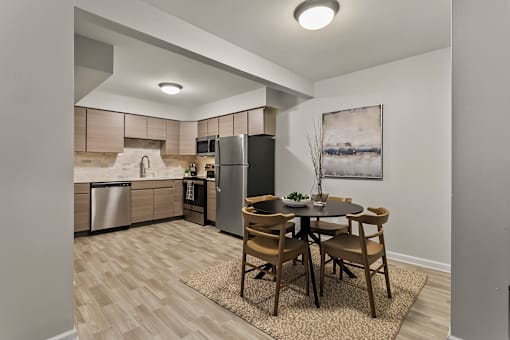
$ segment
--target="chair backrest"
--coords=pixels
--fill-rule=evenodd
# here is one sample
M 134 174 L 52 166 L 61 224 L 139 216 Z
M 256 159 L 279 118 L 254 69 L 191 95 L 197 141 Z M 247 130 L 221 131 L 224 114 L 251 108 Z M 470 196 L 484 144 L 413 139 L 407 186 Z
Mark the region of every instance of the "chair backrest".
M 328 200 L 342 202 L 346 202 L 350 203 L 352 202 L 352 198 L 348 197 L 329 196 Z
M 264 201 L 273 200 L 275 200 L 279 198 L 279 197 L 272 195 L 264 195 L 260 196 L 256 196 L 245 198 L 245 202 L 248 207 L 254 206 L 253 205 L 253 204 Z
M 245 207 L 242 209 L 244 220 L 244 235 L 246 240 L 250 235 L 274 239 L 284 239 L 286 233 L 285 226 L 286 222 L 294 218 L 295 214 L 257 214 L 255 209 L 252 207 Z M 278 235 L 273 234 L 268 228 L 278 226 L 280 231 Z
M 351 221 L 357 221 L 359 224 L 359 233 L 360 237 L 367 239 L 379 236 L 380 241 L 384 242 L 382 238 L 383 232 L 383 225 L 388 221 L 389 217 L 389 211 L 385 208 L 381 207 L 377 208 L 372 208 L 370 207 L 366 209 L 374 214 L 363 213 L 355 215 L 347 215 L 346 217 Z M 378 228 L 378 232 L 370 235 L 365 235 L 365 232 L 363 228 L 363 224 L 376 225 Z

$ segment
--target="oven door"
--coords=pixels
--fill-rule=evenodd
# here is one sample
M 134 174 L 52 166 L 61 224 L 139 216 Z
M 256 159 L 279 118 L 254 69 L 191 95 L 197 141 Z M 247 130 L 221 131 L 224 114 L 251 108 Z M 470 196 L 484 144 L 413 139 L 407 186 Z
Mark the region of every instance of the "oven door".
M 183 198 L 184 208 L 190 210 L 201 212 L 205 212 L 206 202 L 206 186 L 204 181 L 191 180 L 193 188 L 192 187 L 193 193 L 188 195 L 188 180 L 183 180 Z

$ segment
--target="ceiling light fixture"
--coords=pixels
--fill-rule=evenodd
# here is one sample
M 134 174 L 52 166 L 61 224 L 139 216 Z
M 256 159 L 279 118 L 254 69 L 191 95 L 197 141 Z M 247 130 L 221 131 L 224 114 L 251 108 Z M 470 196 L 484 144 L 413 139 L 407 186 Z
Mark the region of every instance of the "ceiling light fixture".
M 294 12 L 294 17 L 303 28 L 310 30 L 317 30 L 325 27 L 330 24 L 336 14 L 339 10 L 340 6 L 338 0 L 306 0 L 297 6 Z
M 183 86 L 179 84 L 175 83 L 170 83 L 166 82 L 164 83 L 160 83 L 159 86 L 164 93 L 172 95 L 178 94 L 183 88 Z

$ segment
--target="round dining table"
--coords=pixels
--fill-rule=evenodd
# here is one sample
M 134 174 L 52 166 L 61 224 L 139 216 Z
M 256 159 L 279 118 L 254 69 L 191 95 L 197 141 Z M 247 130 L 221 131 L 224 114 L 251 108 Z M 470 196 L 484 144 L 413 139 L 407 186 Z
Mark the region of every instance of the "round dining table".
M 320 306 L 317 291 L 313 264 L 308 239 L 310 237 L 318 244 L 320 244 L 319 239 L 310 232 L 310 224 L 311 218 L 338 217 L 344 216 L 348 214 L 357 214 L 364 210 L 362 206 L 357 204 L 332 200 L 327 202 L 326 206 L 321 207 L 315 206 L 311 203 L 303 207 L 292 207 L 285 205 L 281 199 L 258 202 L 252 205 L 259 212 L 270 214 L 280 213 L 285 214 L 293 214 L 300 219 L 300 230 L 296 235 L 297 238 L 307 241 L 310 271 L 310 277 L 313 289 L 315 304 L 318 309 Z M 262 271 L 258 278 L 262 277 L 264 273 Z

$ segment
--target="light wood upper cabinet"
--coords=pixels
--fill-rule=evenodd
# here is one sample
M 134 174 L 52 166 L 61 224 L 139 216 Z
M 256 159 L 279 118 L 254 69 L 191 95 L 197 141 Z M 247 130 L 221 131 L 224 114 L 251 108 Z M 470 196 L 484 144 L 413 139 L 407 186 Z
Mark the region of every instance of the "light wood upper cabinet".
M 179 121 L 171 120 L 166 120 L 166 139 L 165 143 L 163 143 L 161 151 L 161 155 L 179 155 L 180 126 Z
M 232 114 L 228 115 L 219 117 L 219 136 L 222 137 L 233 136 L 234 126 L 234 116 L 235 115 Z
M 196 150 L 197 124 L 196 120 L 192 122 L 186 121 L 188 122 L 181 121 L 179 127 L 179 155 L 196 155 Z
M 74 110 L 74 151 L 85 152 L 86 150 L 86 108 L 82 107 L 75 107 Z
M 147 138 L 149 139 L 156 140 L 160 140 L 165 141 L 166 139 L 166 120 L 160 118 L 148 117 L 148 134 Z
M 276 114 L 275 110 L 267 108 L 260 108 L 258 109 L 250 110 L 248 113 L 248 131 L 249 135 L 270 135 L 274 136 L 276 133 Z
M 128 138 L 151 139 L 154 140 L 166 140 L 166 119 L 142 116 L 138 115 L 126 114 L 125 117 L 125 137 Z
M 138 138 L 143 139 L 147 138 L 147 117 L 129 114 L 125 114 L 125 138 Z
M 198 130 L 197 137 L 204 137 L 208 136 L 208 121 L 206 120 L 202 120 L 198 121 Z
M 215 136 L 219 134 L 219 120 L 216 116 L 215 118 L 211 118 L 207 119 L 207 135 L 210 136 Z
M 233 134 L 235 135 L 244 134 L 248 134 L 248 113 L 249 112 L 245 111 L 243 112 L 235 113 L 234 116 L 234 123 L 233 121 L 234 126 L 234 130 Z
M 86 148 L 88 152 L 106 152 L 119 153 L 124 151 L 124 114 L 114 112 L 92 109 L 87 109 L 87 137 Z

